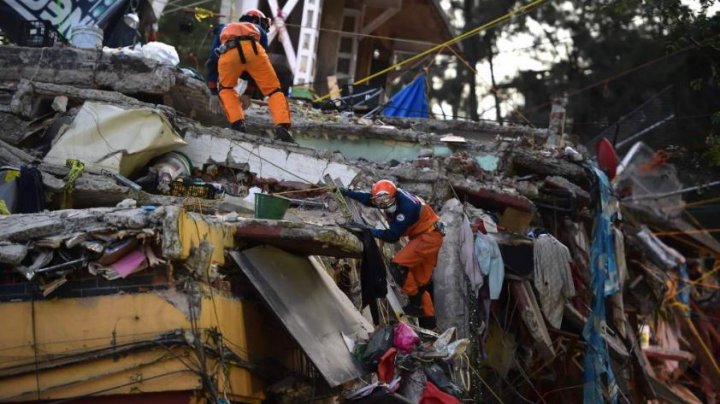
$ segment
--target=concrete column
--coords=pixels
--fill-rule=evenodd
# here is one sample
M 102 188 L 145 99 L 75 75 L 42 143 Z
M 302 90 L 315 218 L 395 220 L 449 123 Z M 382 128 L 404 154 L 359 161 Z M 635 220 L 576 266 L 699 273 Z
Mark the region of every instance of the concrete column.
M 335 0 L 325 2 L 322 12 L 321 24 L 321 31 L 318 43 L 316 66 L 316 70 L 314 78 L 314 88 L 317 93 L 323 95 L 328 92 L 326 77 L 336 73 L 337 61 L 337 56 L 339 48 L 339 42 L 340 36 L 339 32 L 327 31 L 330 30 L 341 31 L 343 17 L 344 1 Z
M 564 147 L 566 141 L 564 132 L 565 126 L 567 98 L 567 94 L 563 93 L 553 98 L 553 102 L 550 117 L 548 130 L 549 134 L 546 144 L 546 148 Z

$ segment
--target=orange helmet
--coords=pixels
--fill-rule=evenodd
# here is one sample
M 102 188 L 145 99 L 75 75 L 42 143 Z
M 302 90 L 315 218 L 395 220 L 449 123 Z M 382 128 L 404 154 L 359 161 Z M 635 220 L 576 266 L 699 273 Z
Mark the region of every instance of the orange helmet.
M 397 191 L 397 187 L 392 181 L 386 180 L 380 180 L 373 185 L 371 191 L 371 198 L 373 205 L 381 209 L 385 209 L 394 205 Z
M 266 17 L 264 13 L 257 9 L 250 9 L 245 12 L 239 19 L 240 22 L 248 22 L 259 25 L 267 31 L 270 25 L 270 19 Z

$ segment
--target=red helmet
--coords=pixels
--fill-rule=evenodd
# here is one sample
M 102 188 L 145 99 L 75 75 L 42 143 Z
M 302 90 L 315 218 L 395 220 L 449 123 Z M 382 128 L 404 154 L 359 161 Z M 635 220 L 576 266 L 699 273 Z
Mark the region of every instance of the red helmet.
M 257 9 L 250 9 L 245 12 L 239 19 L 240 22 L 248 22 L 259 25 L 267 31 L 269 29 L 271 20 L 266 17 L 264 13 Z
M 394 205 L 397 191 L 396 185 L 392 182 L 388 180 L 380 180 L 373 185 L 371 191 L 371 198 L 373 205 L 381 209 L 385 209 Z
M 249 16 L 254 16 L 258 18 L 266 18 L 266 16 L 260 10 L 256 9 L 250 9 L 245 12 L 244 15 Z

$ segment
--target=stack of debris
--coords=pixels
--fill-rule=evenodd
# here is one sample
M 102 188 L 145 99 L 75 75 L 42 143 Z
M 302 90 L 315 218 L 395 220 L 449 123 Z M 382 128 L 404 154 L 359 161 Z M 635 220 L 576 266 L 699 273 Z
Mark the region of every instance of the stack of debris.
M 636 145 L 616 169 L 599 168 L 583 148 L 545 148 L 548 130 L 464 122 L 398 119 L 318 119 L 319 113 L 295 103 L 294 145 L 220 128 L 224 118 L 205 109 L 209 95 L 203 83 L 178 69 L 133 56 L 67 48 L 37 49 L 0 46 L 0 198 L 5 216 L 0 216 L 0 315 L 27 326 L 0 338 L 1 348 L 20 347 L 16 357 L 0 362 L 0 401 L 60 399 L 102 395 L 187 393 L 191 397 L 217 400 L 298 402 L 337 396 L 354 402 L 412 402 L 617 401 L 715 402 L 720 384 L 718 317 L 720 244 L 683 213 L 682 187 L 671 167 L 643 145 Z M 377 210 L 348 204 L 327 190 L 327 178 L 359 190 L 384 177 L 427 200 L 440 214 L 447 230 L 432 281 L 439 331 L 419 328 L 400 310 L 404 297 L 388 275 L 388 297 L 380 299 L 377 325 L 362 305 L 359 266 L 364 244 L 341 226 L 349 216 L 379 226 L 386 224 Z M 252 193 L 284 194 L 284 207 L 275 219 L 267 219 Z M 260 134 L 273 127 L 263 107 L 248 110 L 249 131 Z M 379 246 L 386 259 L 403 243 Z M 52 326 L 61 317 L 69 324 Z

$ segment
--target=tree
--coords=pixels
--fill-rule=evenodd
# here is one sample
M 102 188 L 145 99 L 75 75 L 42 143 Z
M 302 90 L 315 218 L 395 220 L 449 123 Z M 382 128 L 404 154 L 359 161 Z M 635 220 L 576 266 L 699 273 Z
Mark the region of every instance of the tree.
M 158 40 L 175 46 L 180 58 L 180 66 L 190 68 L 205 76 L 205 63 L 209 54 L 212 37 L 212 30 L 217 24 L 217 17 L 204 18 L 199 21 L 195 17 L 194 8 L 186 5 L 198 3 L 197 1 L 189 0 L 182 0 L 168 5 L 159 22 L 159 29 Z M 220 10 L 220 0 L 214 0 L 201 6 L 216 13 Z

